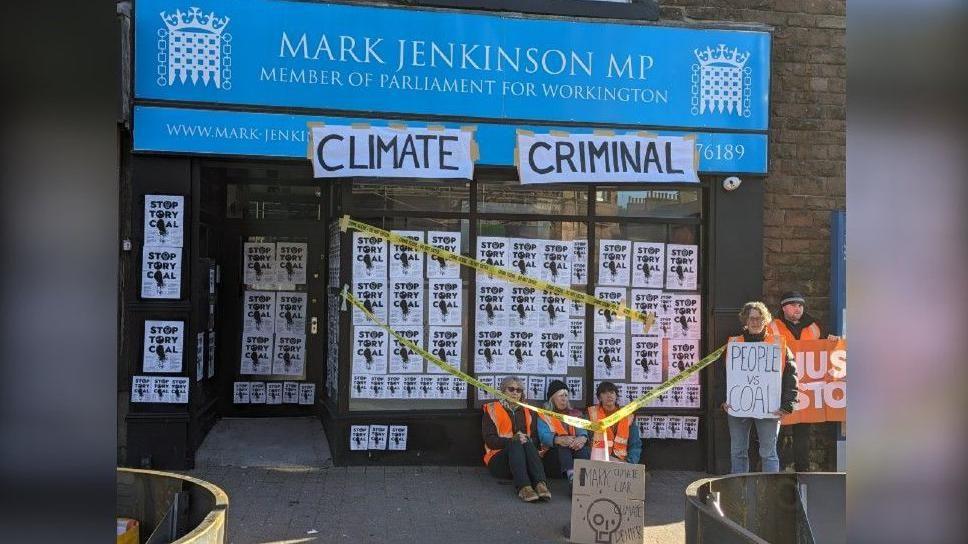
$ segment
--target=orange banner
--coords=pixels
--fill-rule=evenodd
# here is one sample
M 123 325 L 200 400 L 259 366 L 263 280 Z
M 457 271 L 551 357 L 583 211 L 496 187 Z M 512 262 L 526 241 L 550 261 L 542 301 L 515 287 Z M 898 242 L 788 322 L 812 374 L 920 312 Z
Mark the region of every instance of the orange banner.
M 782 418 L 781 425 L 835 421 L 846 422 L 847 388 L 847 344 L 845 339 L 839 340 L 803 340 L 786 342 L 790 349 L 794 352 L 799 379 L 797 400 L 793 414 Z

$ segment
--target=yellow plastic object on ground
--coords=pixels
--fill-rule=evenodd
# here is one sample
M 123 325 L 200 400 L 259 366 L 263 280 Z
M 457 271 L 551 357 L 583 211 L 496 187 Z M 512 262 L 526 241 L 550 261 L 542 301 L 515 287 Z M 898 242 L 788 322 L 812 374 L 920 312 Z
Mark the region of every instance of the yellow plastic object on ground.
M 137 520 L 129 518 L 117 518 L 117 533 L 116 544 L 140 544 L 140 526 Z

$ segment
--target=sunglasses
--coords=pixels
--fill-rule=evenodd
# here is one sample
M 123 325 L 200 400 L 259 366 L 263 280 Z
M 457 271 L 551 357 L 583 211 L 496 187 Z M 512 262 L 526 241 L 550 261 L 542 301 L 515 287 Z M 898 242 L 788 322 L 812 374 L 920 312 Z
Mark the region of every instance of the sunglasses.
M 524 392 L 524 388 L 514 387 L 507 387 L 506 390 L 507 392 L 516 393 L 522 393 Z

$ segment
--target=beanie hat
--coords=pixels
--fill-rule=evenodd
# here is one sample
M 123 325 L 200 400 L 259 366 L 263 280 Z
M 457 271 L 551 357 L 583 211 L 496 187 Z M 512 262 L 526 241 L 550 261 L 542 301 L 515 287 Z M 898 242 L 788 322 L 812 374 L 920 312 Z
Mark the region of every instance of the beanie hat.
M 804 297 L 800 292 L 796 291 L 790 291 L 782 295 L 780 303 L 781 308 L 785 305 L 791 303 L 799 303 L 805 306 L 805 301 Z
M 566 390 L 568 389 L 565 383 L 560 380 L 552 380 L 548 386 L 547 391 L 547 398 L 550 400 L 553 395 L 562 390 Z

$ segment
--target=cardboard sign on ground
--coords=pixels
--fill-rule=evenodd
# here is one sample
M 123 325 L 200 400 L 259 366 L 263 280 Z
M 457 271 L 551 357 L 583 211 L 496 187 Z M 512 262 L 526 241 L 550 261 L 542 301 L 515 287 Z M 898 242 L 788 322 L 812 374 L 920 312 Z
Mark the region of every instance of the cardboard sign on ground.
M 643 539 L 643 530 L 645 519 L 645 465 L 614 462 L 576 460 L 572 502 L 570 542 L 584 544 L 608 544 L 641 543 Z

